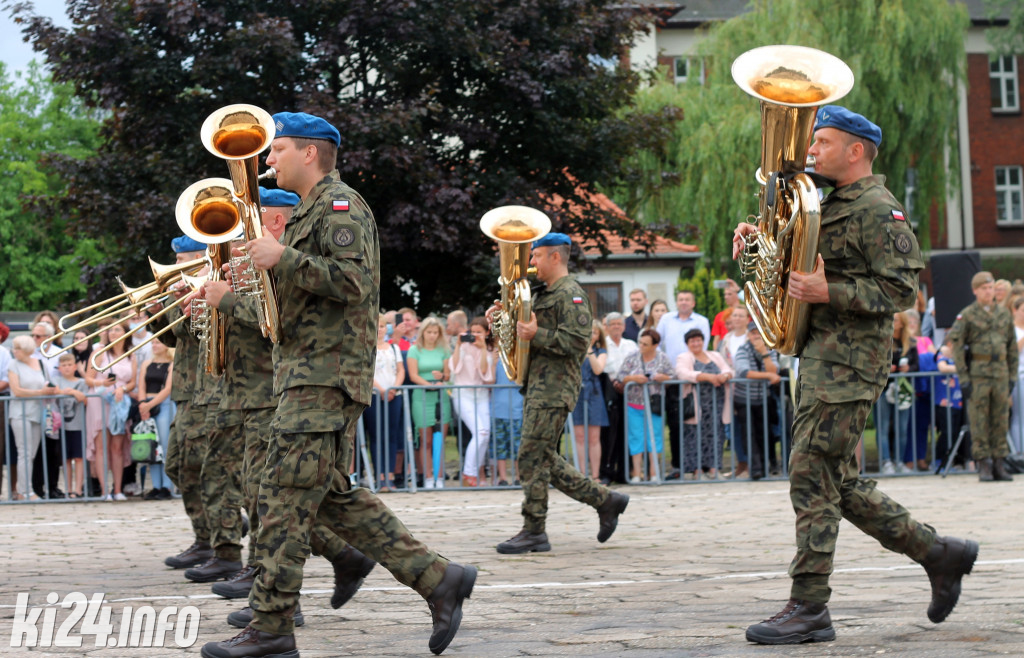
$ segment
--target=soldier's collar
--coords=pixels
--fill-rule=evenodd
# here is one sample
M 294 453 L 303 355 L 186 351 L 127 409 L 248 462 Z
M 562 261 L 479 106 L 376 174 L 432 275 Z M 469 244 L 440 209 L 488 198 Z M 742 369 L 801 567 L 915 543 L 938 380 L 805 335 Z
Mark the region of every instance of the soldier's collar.
M 292 218 L 301 217 L 309 211 L 321 196 L 325 193 L 329 186 L 340 181 L 340 175 L 336 168 L 323 177 L 312 189 L 305 199 L 304 199 L 293 209 Z
M 884 186 L 885 180 L 885 175 L 871 175 L 862 178 L 852 183 L 835 189 L 829 196 L 849 200 L 857 198 L 863 194 L 863 192 L 872 187 L 879 186 Z

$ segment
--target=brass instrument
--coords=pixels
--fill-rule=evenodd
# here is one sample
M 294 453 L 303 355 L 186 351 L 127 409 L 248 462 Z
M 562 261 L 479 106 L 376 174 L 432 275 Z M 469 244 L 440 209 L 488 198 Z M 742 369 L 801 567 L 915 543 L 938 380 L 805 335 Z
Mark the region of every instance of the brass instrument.
M 755 177 L 761 186 L 758 217 L 752 218 L 759 231 L 748 236 L 739 264 L 745 279 L 745 303 L 766 344 L 784 354 L 799 354 L 808 332 L 809 307 L 786 294 L 790 271 L 812 272 L 816 263 L 820 218 L 820 205 L 816 185 L 804 171 L 809 165 L 807 155 L 819 106 L 834 102 L 847 94 L 855 83 L 853 73 L 843 61 L 823 51 L 799 46 L 778 45 L 755 48 L 739 56 L 732 64 L 732 78 L 747 93 L 760 100 L 762 135 L 761 161 Z
M 276 171 L 272 168 L 261 176 L 257 176 L 258 154 L 271 144 L 276 132 L 271 114 L 253 105 L 237 104 L 220 108 L 206 119 L 201 129 L 201 141 L 211 153 L 226 160 L 232 184 L 232 192 L 246 242 L 263 237 L 263 229 L 259 198 L 258 180 L 262 177 L 276 178 Z M 281 329 L 275 282 L 269 271 L 256 269 L 247 254 L 231 260 L 232 284 L 236 294 L 252 296 L 256 301 L 262 335 L 279 343 Z
M 498 242 L 500 262 L 501 309 L 492 320 L 493 330 L 498 342 L 499 353 L 504 369 L 510 380 L 522 385 L 529 365 L 529 342 L 517 336 L 517 321 L 529 322 L 532 311 L 531 291 L 527 276 L 529 265 L 531 244 L 551 231 L 551 222 L 543 212 L 529 207 L 512 205 L 499 207 L 489 211 L 480 219 L 480 227 L 484 234 Z

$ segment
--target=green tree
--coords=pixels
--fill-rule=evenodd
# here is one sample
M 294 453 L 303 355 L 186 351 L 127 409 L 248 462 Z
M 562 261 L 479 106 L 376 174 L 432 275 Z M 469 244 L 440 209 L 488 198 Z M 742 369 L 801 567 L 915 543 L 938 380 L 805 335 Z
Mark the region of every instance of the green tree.
M 945 152 L 955 152 L 956 105 L 951 102 L 953 86 L 964 78 L 964 34 L 969 22 L 964 6 L 944 0 L 863 0 L 839 3 L 823 0 L 756 0 L 749 12 L 711 28 L 698 48 L 707 72 L 705 85 L 694 82 L 677 88 L 666 81 L 638 93 L 637 110 L 652 113 L 662 105 L 680 108 L 685 118 L 675 126 L 674 142 L 666 149 L 639 153 L 633 164 L 645 172 L 651 191 L 658 180 L 680 181 L 678 187 L 664 186 L 659 194 L 645 198 L 643 188 L 628 184 L 615 189 L 611 195 L 623 208 L 636 208 L 645 222 L 676 224 L 698 241 L 711 264 L 737 272 L 731 264 L 731 241 L 734 225 L 758 211 L 754 174 L 760 159 L 761 130 L 758 101 L 741 91 L 731 78 L 730 67 L 735 57 L 756 46 L 774 44 L 802 45 L 824 50 L 847 62 L 857 79 L 850 94 L 838 102 L 874 120 L 885 134 L 874 171 L 887 176 L 887 185 L 897 197 L 904 200 L 908 169 L 916 171 L 915 214 L 920 241 L 927 246 L 930 209 L 935 205 L 941 210 L 950 181 L 956 180 L 956 158 L 946 161 Z
M 0 310 L 23 311 L 57 307 L 78 299 L 86 289 L 79 276 L 82 265 L 93 265 L 102 259 L 102 246 L 95 240 L 79 236 L 72 228 L 75 217 L 74 209 L 52 215 L 31 210 L 31 200 L 46 197 L 59 204 L 66 199 L 67 183 L 39 160 L 42 153 L 60 154 L 70 160 L 81 161 L 93 155 L 99 143 L 99 121 L 94 111 L 89 110 L 74 95 L 72 85 L 53 83 L 38 64 L 31 64 L 23 81 L 14 79 L 0 61 L 0 142 L 4 156 L 0 163 Z
M 477 229 L 480 216 L 495 206 L 516 203 L 550 207 L 555 228 L 602 242 L 604 229 L 650 244 L 638 226 L 601 208 L 586 192 L 613 180 L 634 148 L 655 143 L 671 113 L 619 116 L 616 111 L 629 102 L 640 78 L 626 68 L 608 65 L 627 49 L 640 23 L 634 10 L 609 0 L 455 0 L 417 3 L 404 0 L 337 0 L 302 3 L 241 0 L 194 0 L 170 3 L 98 0 L 70 5 L 73 28 L 59 29 L 21 2 L 12 9 L 59 78 L 112 113 L 104 128 L 105 143 L 95 157 L 83 162 L 54 159 L 55 170 L 71 181 L 70 200 L 80 212 L 79 228 L 91 236 L 120 235 L 122 247 L 109 266 L 136 282 L 146 279 L 145 256 L 166 261 L 169 240 L 177 233 L 172 210 L 179 192 L 198 178 L 225 175 L 225 165 L 202 149 L 198 129 L 209 112 L 232 102 L 252 103 L 272 111 L 310 111 L 338 125 L 343 139 L 338 165 L 343 178 L 368 198 L 381 234 L 382 303 L 391 308 L 413 300 L 426 310 L 494 298 L 497 269 L 494 244 Z M 104 270 L 90 273 L 97 282 L 111 280 Z

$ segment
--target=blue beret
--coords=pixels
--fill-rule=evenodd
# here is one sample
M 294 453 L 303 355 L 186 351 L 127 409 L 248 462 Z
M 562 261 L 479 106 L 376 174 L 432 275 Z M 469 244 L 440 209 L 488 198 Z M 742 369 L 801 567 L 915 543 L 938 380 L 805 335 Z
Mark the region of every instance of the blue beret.
M 881 128 L 861 115 L 853 112 L 843 107 L 834 105 L 827 105 L 820 108 L 817 114 L 817 122 L 814 130 L 830 127 L 861 137 L 873 142 L 876 146 L 880 146 L 882 139 L 882 133 Z
M 533 247 L 544 247 L 564 245 L 571 245 L 571 240 L 567 234 L 550 232 L 538 240 L 533 243 Z
M 305 113 L 282 112 L 272 115 L 276 131 L 275 137 L 297 137 L 309 139 L 319 139 L 333 142 L 336 146 L 340 146 L 340 132 L 324 119 Z
M 172 248 L 175 253 L 183 253 L 188 252 L 205 251 L 208 246 L 188 236 L 182 235 L 172 240 Z
M 260 186 L 259 190 L 260 204 L 265 207 L 292 207 L 296 205 L 300 202 L 300 198 L 297 194 L 280 189 L 268 189 Z

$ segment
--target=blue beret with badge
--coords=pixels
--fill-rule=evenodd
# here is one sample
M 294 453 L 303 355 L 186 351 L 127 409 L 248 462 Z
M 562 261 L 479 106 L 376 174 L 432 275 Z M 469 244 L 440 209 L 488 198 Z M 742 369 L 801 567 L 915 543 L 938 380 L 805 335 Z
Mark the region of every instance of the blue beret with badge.
M 568 235 L 561 233 L 550 232 L 532 244 L 534 248 L 541 247 L 548 247 L 566 245 L 571 245 L 571 240 Z
M 175 253 L 182 253 L 204 251 L 207 249 L 207 245 L 200 242 L 188 236 L 182 235 L 172 240 L 172 248 Z
M 818 110 L 815 130 L 831 127 L 866 139 L 879 146 L 882 140 L 882 133 L 881 128 L 861 115 L 853 112 L 841 106 L 833 105 L 825 105 Z
M 259 190 L 260 204 L 265 207 L 292 207 L 296 205 L 300 202 L 299 196 L 294 193 L 279 189 L 268 189 L 260 186 Z
M 340 132 L 324 119 L 305 113 L 280 112 L 272 116 L 276 132 L 275 137 L 296 137 L 308 139 L 319 139 L 333 142 L 336 146 L 340 146 Z

